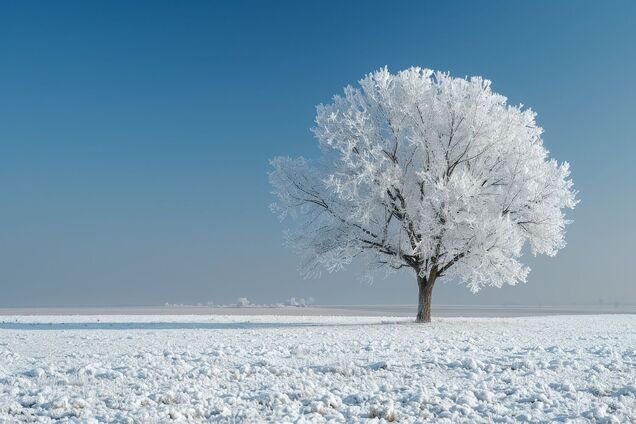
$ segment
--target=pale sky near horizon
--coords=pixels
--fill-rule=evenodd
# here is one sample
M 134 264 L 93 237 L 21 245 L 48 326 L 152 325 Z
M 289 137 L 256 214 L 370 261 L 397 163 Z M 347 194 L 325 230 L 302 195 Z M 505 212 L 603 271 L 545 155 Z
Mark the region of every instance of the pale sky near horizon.
M 267 182 L 268 160 L 277 155 L 318 157 L 317 145 L 310 131 L 316 106 L 371 71 L 386 65 L 394 72 L 413 65 L 446 71 L 456 76 L 481 75 L 492 80 L 494 90 L 536 110 L 546 146 L 558 161 L 569 160 L 581 203 L 569 217 L 575 221 L 568 229 L 568 246 L 555 257 L 526 258 L 532 268 L 527 285 L 484 290 L 477 295 L 451 281 L 436 286 L 434 302 L 449 304 L 636 304 L 636 287 L 632 272 L 636 169 L 636 3 L 628 1 L 444 2 L 240 2 L 6 1 L 0 4 L 0 306 L 158 305 L 169 303 L 230 303 L 243 296 L 257 303 L 274 303 L 293 297 L 314 297 L 319 304 L 416 303 L 415 277 L 405 273 L 377 279 L 371 286 L 358 280 L 355 268 L 315 280 L 300 279 L 295 254 L 282 246 L 282 226 L 267 206 L 274 200 Z

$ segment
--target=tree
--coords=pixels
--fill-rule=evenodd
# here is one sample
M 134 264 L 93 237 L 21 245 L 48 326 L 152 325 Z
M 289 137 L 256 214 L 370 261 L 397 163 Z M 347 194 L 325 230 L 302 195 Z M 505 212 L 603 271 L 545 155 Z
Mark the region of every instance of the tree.
M 479 77 L 463 79 L 427 69 L 411 68 L 392 75 L 385 67 L 364 77 L 357 87 L 346 86 L 343 96 L 335 96 L 331 104 L 317 106 L 316 126 L 312 130 L 321 146 L 321 161 L 315 166 L 303 158 L 278 157 L 271 160 L 270 182 L 278 199 L 271 209 L 283 219 L 288 216 L 295 218 L 294 228 L 286 233 L 287 242 L 303 257 L 301 268 L 306 276 L 319 275 L 321 268 L 336 272 L 357 258 L 367 261 L 368 269 L 413 269 L 419 289 L 417 322 L 430 322 L 432 289 L 439 278 L 459 280 L 476 293 L 481 287 L 525 282 L 529 271 L 520 261 L 527 241 L 533 254 L 555 255 L 565 244 L 565 208 L 574 208 L 577 201 L 567 161 L 561 164 L 548 157 L 533 110 L 507 104 L 507 98 L 492 91 L 490 81 Z

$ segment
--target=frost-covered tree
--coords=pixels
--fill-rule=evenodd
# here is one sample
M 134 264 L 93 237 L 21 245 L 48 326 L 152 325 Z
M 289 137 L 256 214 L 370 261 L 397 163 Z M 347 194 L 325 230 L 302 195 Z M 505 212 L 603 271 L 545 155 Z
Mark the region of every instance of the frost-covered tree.
M 364 77 L 357 87 L 346 86 L 343 96 L 335 96 L 331 104 L 318 106 L 314 132 L 322 152 L 321 161 L 314 166 L 304 158 L 277 157 L 271 161 L 273 169 L 268 176 L 278 200 L 271 208 L 282 218 L 295 217 L 295 225 L 287 233 L 287 242 L 303 256 L 302 269 L 307 276 L 319 274 L 321 268 L 331 271 L 339 270 L 357 258 L 367 261 L 367 268 L 412 269 L 416 275 L 419 291 L 418 322 L 429 322 L 433 287 L 439 278 L 460 280 L 476 293 L 481 287 L 525 282 L 529 269 L 519 261 L 527 241 L 533 254 L 555 255 L 565 244 L 565 208 L 573 208 L 577 202 L 567 163 L 559 164 L 548 156 L 532 110 L 507 104 L 507 98 L 491 90 L 490 81 L 479 77 L 463 79 L 427 69 L 411 68 L 393 75 L 385 68 Z

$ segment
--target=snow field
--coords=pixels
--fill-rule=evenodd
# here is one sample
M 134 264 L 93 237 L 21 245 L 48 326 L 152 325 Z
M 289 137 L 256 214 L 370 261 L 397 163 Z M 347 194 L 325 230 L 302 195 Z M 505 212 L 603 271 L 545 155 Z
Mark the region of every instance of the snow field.
M 588 315 L 514 318 L 436 318 L 431 325 L 418 325 L 405 318 L 256 316 L 104 316 L 0 317 L 0 422 L 102 422 L 133 423 L 194 422 L 505 422 L 592 422 L 623 423 L 636 422 L 636 315 Z

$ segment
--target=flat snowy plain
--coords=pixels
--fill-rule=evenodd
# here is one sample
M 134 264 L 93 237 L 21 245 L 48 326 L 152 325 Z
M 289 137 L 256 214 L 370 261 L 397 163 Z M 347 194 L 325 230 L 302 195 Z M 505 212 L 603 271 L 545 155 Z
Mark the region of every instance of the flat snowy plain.
M 194 422 L 505 422 L 636 422 L 636 315 L 593 315 L 491 318 L 436 318 L 431 325 L 419 325 L 404 317 L 236 316 L 173 315 L 153 316 L 102 316 L 0 316 L 0 422 L 106 422 L 129 423 Z

